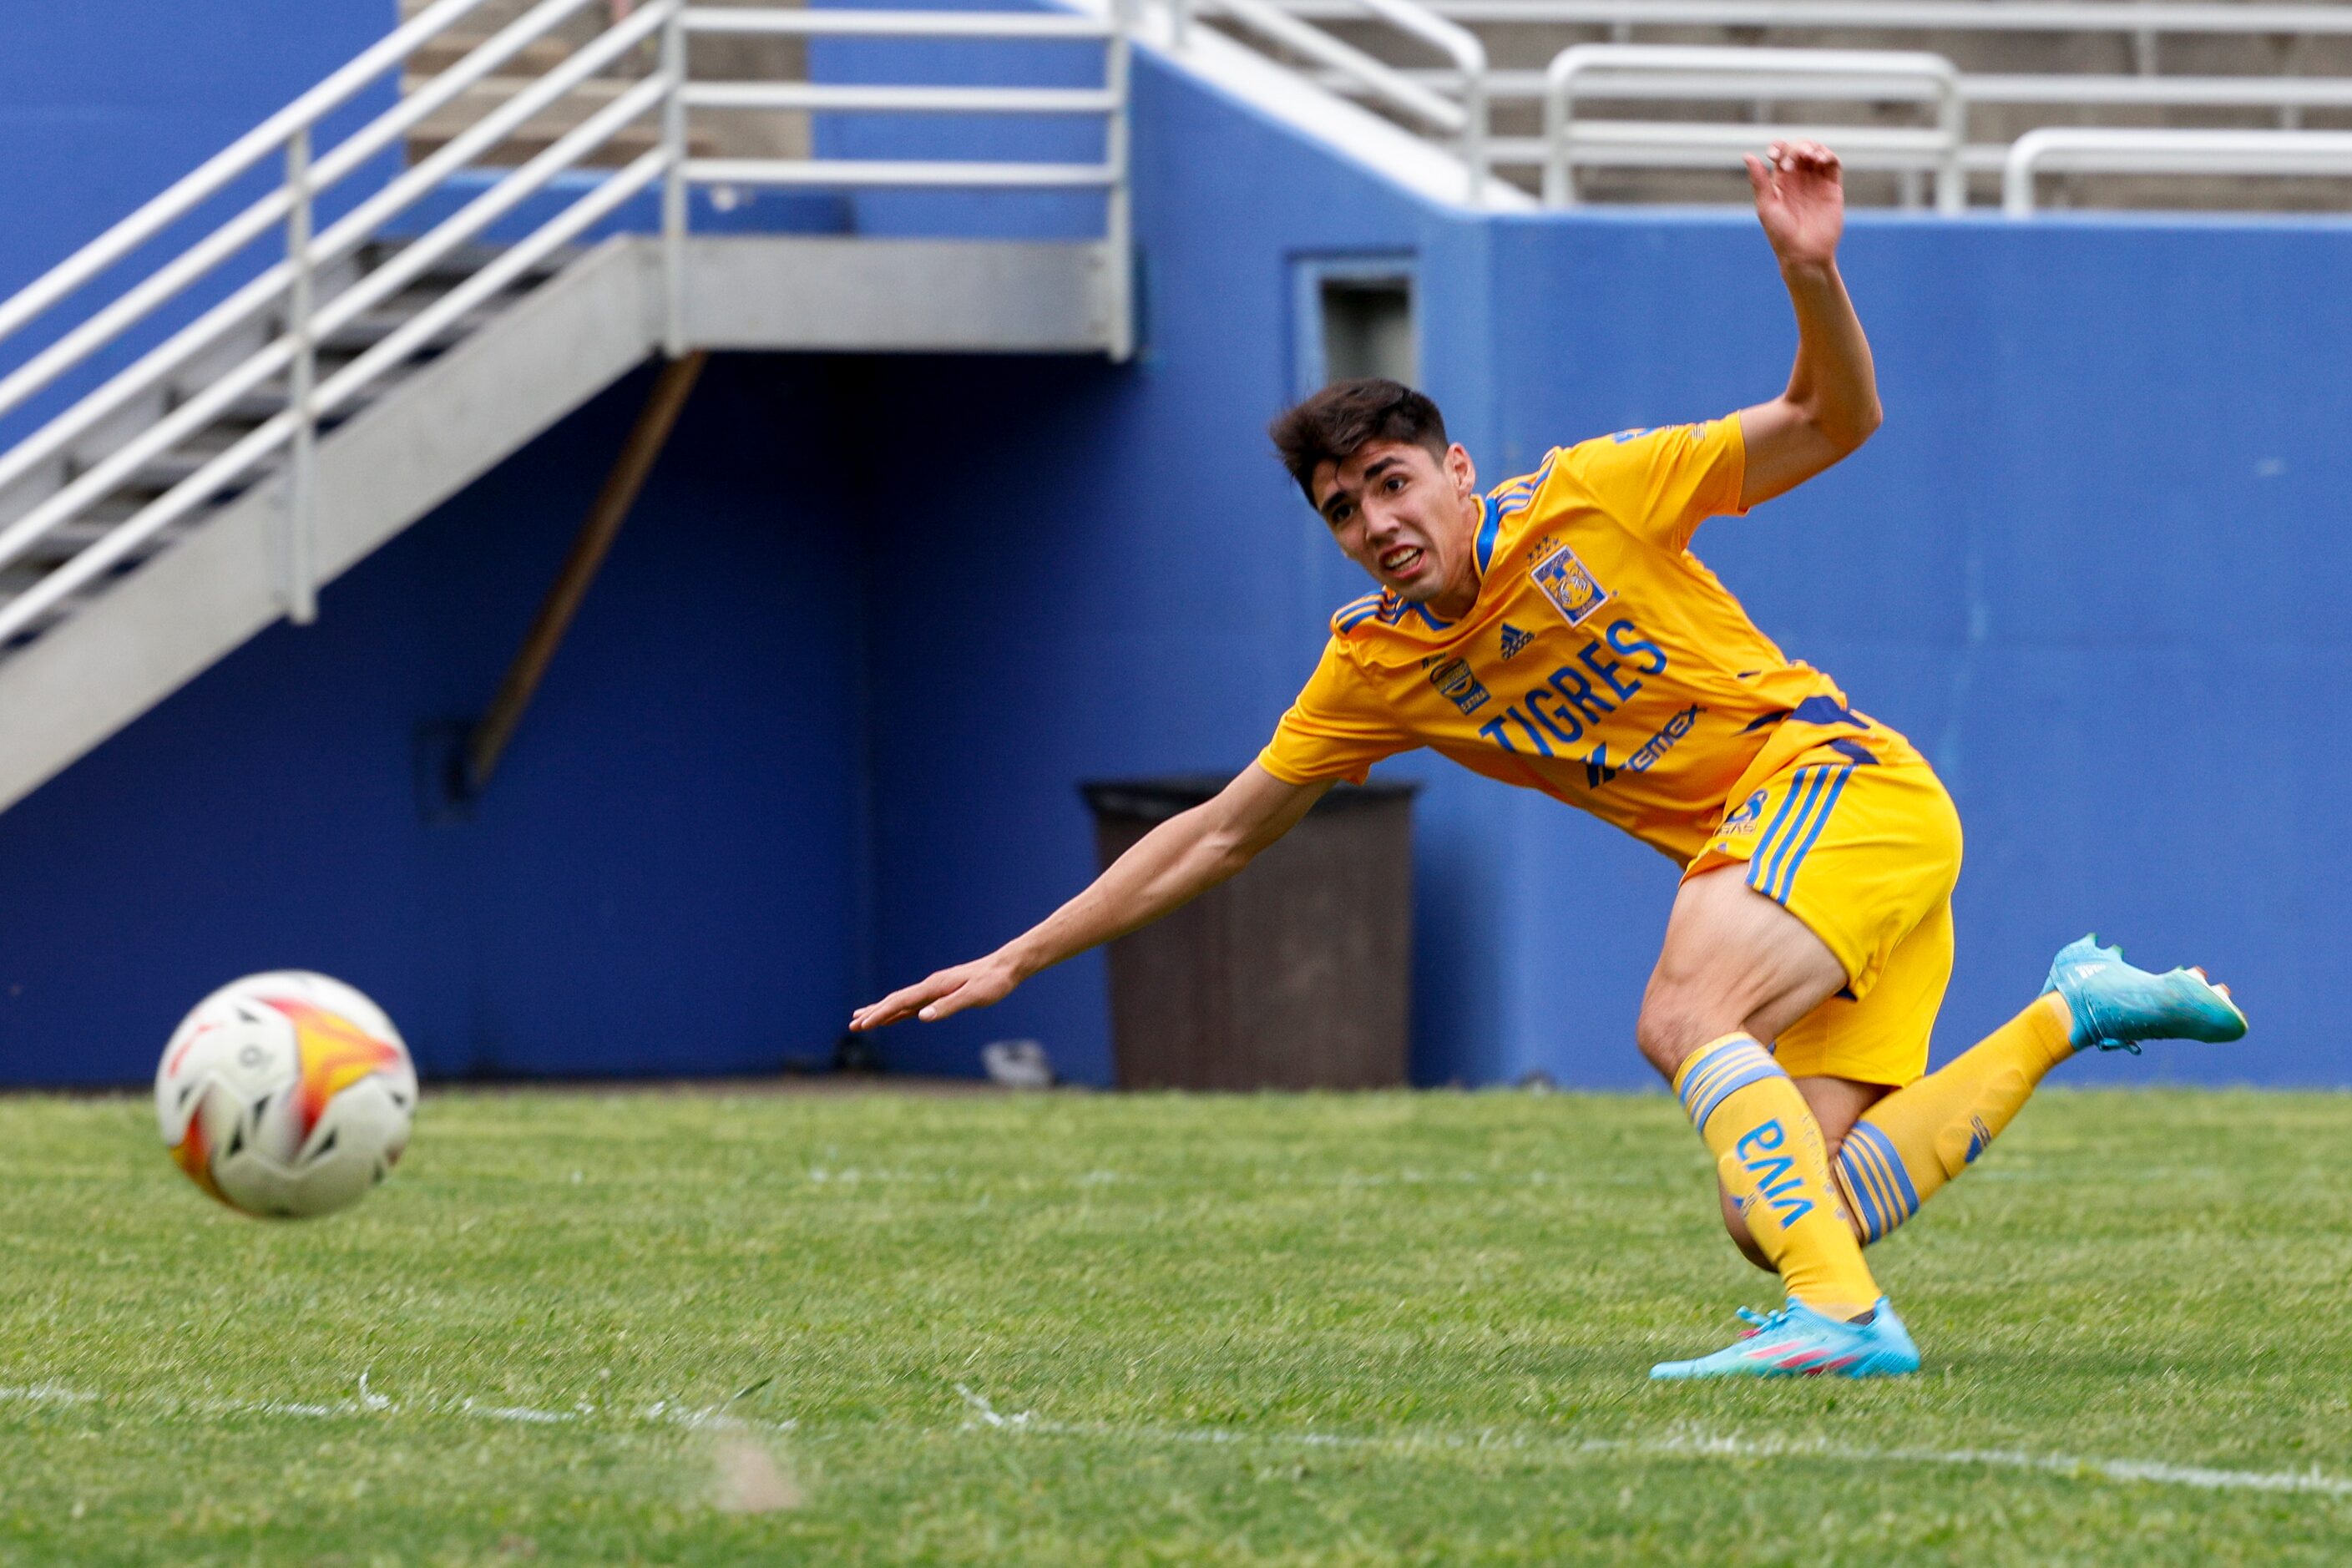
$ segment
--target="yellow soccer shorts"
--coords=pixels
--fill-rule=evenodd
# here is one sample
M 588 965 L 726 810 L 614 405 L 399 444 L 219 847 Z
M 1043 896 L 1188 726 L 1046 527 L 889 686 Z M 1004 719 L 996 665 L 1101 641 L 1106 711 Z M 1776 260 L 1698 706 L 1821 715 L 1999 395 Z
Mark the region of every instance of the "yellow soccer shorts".
M 1839 739 L 1805 750 L 1737 797 L 1685 878 L 1727 863 L 1744 863 L 1746 884 L 1788 909 L 1826 944 L 1846 972 L 1848 986 L 1783 1032 L 1773 1045 L 1775 1058 L 1790 1076 L 1830 1076 L 1898 1087 L 1925 1072 L 1930 1033 L 1948 981 L 1954 952 L 1949 898 L 1961 864 L 1962 838 L 1958 815 L 1945 789 L 1925 760 L 1892 731 L 1874 730 L 1868 740 Z

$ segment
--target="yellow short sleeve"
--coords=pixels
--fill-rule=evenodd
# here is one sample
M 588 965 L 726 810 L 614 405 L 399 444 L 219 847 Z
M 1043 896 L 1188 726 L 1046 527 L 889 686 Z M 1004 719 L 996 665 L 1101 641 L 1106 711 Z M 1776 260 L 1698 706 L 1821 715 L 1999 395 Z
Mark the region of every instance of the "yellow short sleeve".
M 1579 444 L 1569 452 L 1567 468 L 1610 514 L 1640 537 L 1672 552 L 1685 549 L 1699 522 L 1716 515 L 1739 515 L 1745 463 L 1744 444 L 1738 416 L 1731 416 L 1706 423 L 1628 431 Z
M 1259 766 L 1284 783 L 1303 784 L 1338 778 L 1362 784 L 1371 764 L 1419 743 L 1398 725 L 1335 637 L 1328 642 L 1318 667 L 1258 757 Z

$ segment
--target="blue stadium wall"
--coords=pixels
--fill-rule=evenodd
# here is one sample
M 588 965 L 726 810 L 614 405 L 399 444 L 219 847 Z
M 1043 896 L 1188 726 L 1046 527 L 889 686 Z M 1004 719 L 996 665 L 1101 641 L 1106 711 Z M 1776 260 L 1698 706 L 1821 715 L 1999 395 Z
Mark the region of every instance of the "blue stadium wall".
M 1265 450 L 1262 424 L 1295 390 L 1295 271 L 1320 258 L 1403 258 L 1419 275 L 1423 377 L 1491 479 L 1529 468 L 1556 441 L 1721 412 L 1778 390 L 1794 336 L 1768 252 L 1745 217 L 1646 213 L 1479 218 L 1433 207 L 1149 61 L 1138 74 L 1136 158 L 1147 344 L 1138 362 L 721 359 L 705 381 L 494 787 L 470 820 L 427 821 L 415 780 L 420 731 L 479 709 L 644 391 L 642 374 L 593 403 L 328 590 L 318 627 L 268 631 L 0 819 L 0 1081 L 137 1079 L 176 1016 L 213 984 L 259 966 L 328 968 L 379 995 L 435 1072 L 710 1074 L 824 1057 L 855 999 L 986 948 L 1053 906 L 1093 869 L 1077 780 L 1246 763 L 1314 659 L 1328 611 L 1360 587 Z M 2352 354 L 2352 226 L 2336 223 L 1856 218 L 1845 266 L 1878 351 L 1889 426 L 1848 465 L 1748 520 L 1709 524 L 1697 546 L 1790 650 L 1837 674 L 1860 706 L 1908 731 L 1945 770 L 1969 830 L 1958 972 L 1938 1051 L 1961 1047 L 2029 998 L 2054 946 L 2094 926 L 2152 960 L 2200 959 L 2240 984 L 2258 1024 L 2254 1044 L 2083 1064 L 2075 1081 L 2352 1082 L 2352 1060 L 2320 1011 L 2352 911 L 2328 814 L 2347 749 L 2335 711 L 2347 687 L 2341 367 Z M 1384 770 L 1417 781 L 1417 1079 L 1640 1086 L 1630 1024 L 1675 881 L 1665 861 L 1559 805 L 1412 757 Z M 60 99 L 48 130 L 106 181 L 13 174 L 31 214 L 0 257 L 13 285 L 358 46 L 288 13 L 294 47 L 185 58 L 213 86 L 189 101 L 173 156 Z M 997 1010 L 882 1038 L 894 1068 L 969 1074 L 985 1039 L 1032 1035 L 1077 1079 L 1108 1078 L 1104 967 L 1091 957 L 1040 978 Z M 861 227 L 921 227 L 924 208 L 875 203 Z

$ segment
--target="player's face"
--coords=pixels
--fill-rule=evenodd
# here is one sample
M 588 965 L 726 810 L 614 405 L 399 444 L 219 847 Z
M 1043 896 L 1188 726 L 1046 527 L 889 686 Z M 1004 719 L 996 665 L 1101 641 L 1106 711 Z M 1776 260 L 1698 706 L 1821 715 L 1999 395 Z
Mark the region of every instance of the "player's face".
M 1313 482 L 1318 509 L 1344 552 L 1399 598 L 1413 603 L 1444 602 L 1465 609 L 1476 588 L 1474 543 L 1479 511 L 1475 468 L 1465 448 L 1456 443 L 1439 459 L 1419 445 L 1399 442 L 1369 443 L 1342 464 L 1322 464 Z

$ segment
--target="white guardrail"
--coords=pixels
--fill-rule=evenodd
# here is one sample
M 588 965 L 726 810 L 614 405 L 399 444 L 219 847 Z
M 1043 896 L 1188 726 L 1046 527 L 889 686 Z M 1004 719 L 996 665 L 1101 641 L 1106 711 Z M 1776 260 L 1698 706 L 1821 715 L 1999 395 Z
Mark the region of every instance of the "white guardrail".
M 1612 42 L 1632 42 L 1633 29 L 1708 27 L 1834 31 L 2081 33 L 2116 37 L 2129 43 L 2141 73 L 2157 74 L 2162 37 L 2186 36 L 2299 37 L 2352 36 L 2352 6 L 2318 3 L 2176 3 L 2172 0 L 1423 0 L 1429 10 L 1457 24 L 1602 26 L 1612 29 Z M 1279 0 L 1295 16 L 1319 20 L 1347 20 L 1353 0 Z
M 1964 112 L 1955 65 L 1942 57 L 1924 52 L 1808 50 L 1631 45 L 1582 44 L 1560 51 L 1547 70 L 1544 200 L 1550 205 L 1575 205 L 1574 170 L 1580 164 L 1737 168 L 1768 136 L 1831 142 L 1849 166 L 1935 174 L 1937 209 L 1955 214 L 1965 207 L 1966 188 L 1961 159 Z M 1620 96 L 1753 102 L 1772 100 L 1882 101 L 1925 100 L 1936 108 L 1933 127 L 1837 126 L 1821 128 L 1577 119 L 1574 105 L 1580 98 Z
M 2009 148 L 2003 169 L 2003 207 L 2011 217 L 2031 216 L 2035 210 L 2035 174 L 2040 172 L 2135 173 L 2161 174 L 2352 175 L 2352 132 L 2217 131 L 2065 127 L 2030 131 Z
M 2007 211 L 2032 212 L 2032 179 L 2016 167 L 2105 174 L 2341 174 L 2336 132 L 2302 132 L 2304 111 L 2352 110 L 2352 77 L 2156 75 L 2159 38 L 2199 36 L 2275 39 L 2352 37 L 2352 5 L 2335 4 L 2176 4 L 2159 0 L 1382 0 L 1419 10 L 1435 23 L 1494 27 L 1609 27 L 1613 42 L 1571 45 L 1544 68 L 1472 69 L 1464 47 L 1446 68 L 1388 65 L 1308 25 L 1363 23 L 1370 0 L 1171 0 L 1172 5 L 1249 8 L 1251 26 L 1312 62 L 1309 74 L 1330 91 L 1364 100 L 1477 151 L 1481 168 L 1538 169 L 1547 205 L 1576 205 L 1579 167 L 1733 168 L 1772 138 L 1806 137 L 1831 142 L 1852 167 L 1895 172 L 1903 205 L 1916 205 L 1919 179 L 1932 175 L 1939 211 L 1964 207 L 1969 174 L 2001 174 Z M 2088 33 L 2128 41 L 2140 74 L 1962 73 L 1943 55 L 1902 50 L 1633 44 L 1635 29 L 1711 27 L 1782 31 Z M 1969 141 L 1970 111 L 1988 106 L 2101 109 L 2248 110 L 2275 114 L 2280 132 L 2071 127 L 2029 132 L 2017 142 Z M 1752 111 L 1771 101 L 1933 105 L 1928 126 L 1771 124 Z M 1592 100 L 1723 101 L 1751 110 L 1748 121 L 1591 117 L 1578 105 Z M 1496 105 L 1528 102 L 1542 106 L 1541 136 L 1495 136 L 1483 123 Z
M 310 534 L 314 446 L 320 424 L 641 192 L 660 184 L 671 351 L 682 350 L 681 303 L 689 186 L 699 184 L 1099 189 L 1106 194 L 1106 239 L 1123 256 L 1129 243 L 1127 113 L 1130 30 L 1123 0 L 1106 17 L 1045 13 L 708 9 L 676 0 L 648 0 L 322 228 L 315 222 L 320 201 L 425 120 L 598 0 L 544 0 L 330 149 L 313 144 L 321 121 L 487 2 L 439 0 L 1 305 L 0 340 L 49 319 L 63 302 L 253 170 L 280 162 L 278 185 L 152 269 L 0 378 L 0 416 L 19 408 L 274 230 L 283 231 L 286 255 L 0 455 L 0 492 L 66 457 L 73 443 L 100 428 L 130 435 L 0 530 L 0 571 L 257 392 L 282 388 L 285 406 L 0 605 L 0 646 L 25 631 L 197 508 L 286 452 L 289 492 L 278 572 L 287 615 L 299 623 L 316 615 Z M 743 108 L 1089 115 L 1106 121 L 1103 160 L 1089 163 L 696 159 L 687 156 L 688 112 Z M 1103 87 L 1079 89 L 690 81 L 687 40 L 703 32 L 889 37 L 1096 40 L 1106 48 Z M 459 248 L 636 121 L 658 116 L 658 145 L 607 174 L 530 234 L 496 250 L 442 295 L 330 375 L 320 375 L 318 345 L 443 264 L 474 254 Z M 348 278 L 360 247 L 388 234 L 390 222 L 583 83 L 657 37 L 659 66 L 330 298 L 321 283 Z M 200 388 L 173 403 L 173 374 L 256 328 L 269 334 L 259 348 L 204 375 Z
M 1453 142 L 1465 171 L 1465 201 L 1481 206 L 1489 171 L 1487 85 L 1490 75 L 1486 50 L 1475 35 L 1413 0 L 1347 0 L 1332 14 L 1338 20 L 1379 22 L 1450 58 L 1451 68 L 1435 73 L 1409 71 L 1391 65 L 1300 18 L 1295 9 L 1270 0 L 1172 0 L 1172 37 L 1181 50 L 1195 18 L 1220 15 L 1234 26 L 1320 67 L 1323 78 L 1353 96 L 1372 100 L 1427 132 Z

